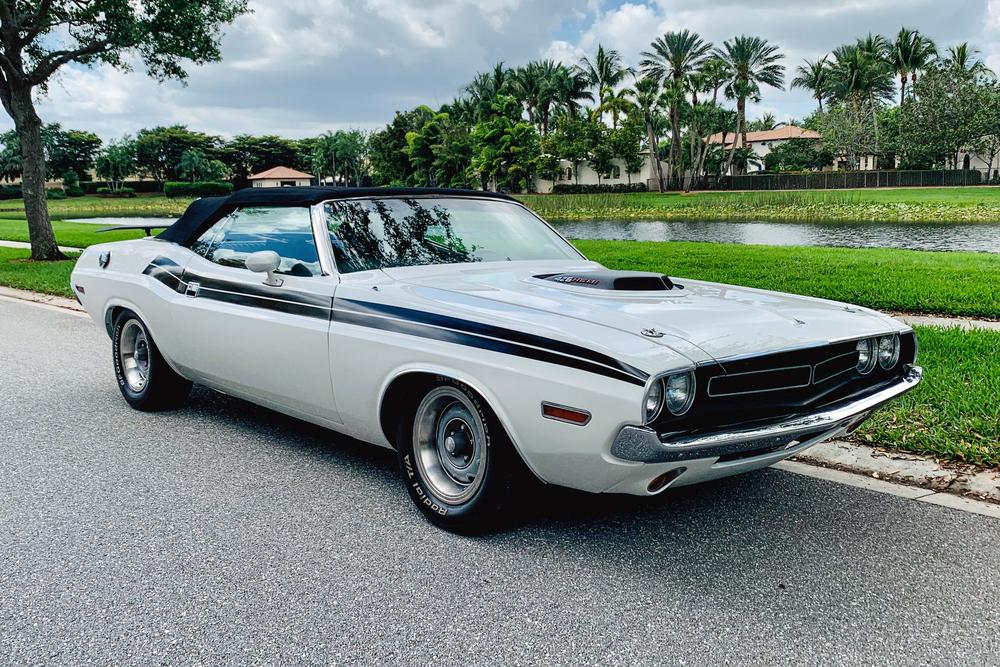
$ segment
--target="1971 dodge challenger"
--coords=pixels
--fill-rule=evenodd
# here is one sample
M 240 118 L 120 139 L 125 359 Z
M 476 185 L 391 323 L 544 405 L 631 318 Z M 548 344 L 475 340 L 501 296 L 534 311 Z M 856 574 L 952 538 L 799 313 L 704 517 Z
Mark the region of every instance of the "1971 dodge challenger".
M 612 271 L 587 259 L 524 205 L 506 196 L 482 192 L 412 189 L 252 188 L 224 197 L 197 199 L 177 222 L 155 237 L 92 246 L 83 252 L 72 274 L 72 288 L 87 311 L 110 334 L 117 382 L 126 401 L 140 411 L 178 406 L 196 383 L 397 451 L 402 477 L 416 506 L 434 523 L 454 531 L 477 531 L 491 524 L 515 496 L 520 475 L 530 474 L 547 483 L 590 491 L 643 495 L 767 466 L 827 439 L 851 432 L 879 406 L 913 388 L 921 379 L 913 330 L 887 316 L 854 305 L 643 272 Z

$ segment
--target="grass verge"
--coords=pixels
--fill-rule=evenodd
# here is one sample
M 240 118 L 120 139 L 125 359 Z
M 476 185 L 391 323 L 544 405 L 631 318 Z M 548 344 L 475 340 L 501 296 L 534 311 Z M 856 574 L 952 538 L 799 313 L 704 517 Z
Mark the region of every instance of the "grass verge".
M 1000 218 L 1000 187 L 972 187 L 968 188 L 905 188 L 895 189 L 750 192 L 641 193 L 578 195 L 525 195 L 517 197 L 542 216 L 556 220 L 560 219 L 753 220 L 923 222 L 997 222 Z
M 574 243 L 586 256 L 611 268 L 656 271 L 670 275 L 794 293 L 849 302 L 888 311 L 994 318 L 1000 317 L 1000 256 L 982 253 L 913 251 L 909 250 L 755 246 L 706 243 L 578 240 Z
M 98 233 L 102 226 L 93 224 L 53 220 L 52 225 L 58 244 L 64 246 L 77 247 L 81 248 L 100 243 L 130 239 L 141 238 L 145 233 L 140 230 L 133 230 Z M 0 218 L 0 240 L 20 241 L 29 242 L 29 237 L 26 219 Z
M 63 261 L 49 262 L 34 262 L 29 259 L 30 251 L 0 247 L 0 285 L 72 298 L 75 298 L 70 288 L 70 274 L 76 260 L 75 256 Z
M 919 364 L 925 368 L 925 379 L 916 389 L 875 414 L 855 435 L 856 440 L 876 446 L 932 455 L 936 457 L 990 466 L 1000 466 L 1000 332 L 981 330 L 961 331 L 956 328 L 915 327 L 920 346 Z

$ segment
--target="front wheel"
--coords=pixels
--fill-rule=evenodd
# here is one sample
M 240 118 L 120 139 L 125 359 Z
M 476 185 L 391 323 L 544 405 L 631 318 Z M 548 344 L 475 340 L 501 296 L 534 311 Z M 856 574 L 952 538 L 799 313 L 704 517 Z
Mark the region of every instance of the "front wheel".
M 193 383 L 178 375 L 167 363 L 160 353 L 145 324 L 135 313 L 125 310 L 116 316 L 113 329 L 113 358 L 116 377 L 121 392 L 126 401 L 134 408 L 145 411 L 161 410 L 178 407 L 186 401 Z
M 396 445 L 402 474 L 411 497 L 423 514 L 436 525 L 460 533 L 479 533 L 494 527 L 512 501 L 515 479 L 521 471 L 520 461 L 498 419 L 482 398 L 461 382 L 440 378 L 424 390 L 420 398 L 401 418 Z

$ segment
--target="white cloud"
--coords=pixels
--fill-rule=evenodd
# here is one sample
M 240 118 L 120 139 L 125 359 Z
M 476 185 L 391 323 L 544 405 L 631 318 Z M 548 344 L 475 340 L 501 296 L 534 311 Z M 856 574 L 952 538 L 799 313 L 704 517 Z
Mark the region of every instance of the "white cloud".
M 67 68 L 39 105 L 43 119 L 113 137 L 148 126 L 178 122 L 219 134 L 279 132 L 294 137 L 342 127 L 376 127 L 391 119 L 393 112 L 422 104 L 436 105 L 450 101 L 473 76 L 501 60 L 514 65 L 545 56 L 572 64 L 601 44 L 619 50 L 631 65 L 656 35 L 686 27 L 717 43 L 738 33 L 758 34 L 782 46 L 790 74 L 803 58 L 815 58 L 868 31 L 894 34 L 902 21 L 931 35 L 944 45 L 967 40 L 981 48 L 992 67 L 1000 71 L 1000 0 L 829 0 L 823 3 L 779 0 L 396 0 L 253 0 L 253 12 L 228 28 L 223 43 L 224 62 L 192 69 L 188 87 L 173 83 L 158 85 L 140 72 L 123 73 L 107 68 Z M 807 114 L 815 104 L 804 91 L 767 91 L 751 115 L 772 111 L 779 119 Z

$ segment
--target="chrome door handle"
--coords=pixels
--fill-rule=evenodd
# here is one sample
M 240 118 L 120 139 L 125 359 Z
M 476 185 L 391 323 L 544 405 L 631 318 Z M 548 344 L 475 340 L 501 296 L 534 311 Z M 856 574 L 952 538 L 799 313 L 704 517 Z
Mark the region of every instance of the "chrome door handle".
M 200 282 L 188 282 L 185 289 L 185 295 L 189 297 L 197 297 L 200 292 Z

